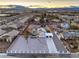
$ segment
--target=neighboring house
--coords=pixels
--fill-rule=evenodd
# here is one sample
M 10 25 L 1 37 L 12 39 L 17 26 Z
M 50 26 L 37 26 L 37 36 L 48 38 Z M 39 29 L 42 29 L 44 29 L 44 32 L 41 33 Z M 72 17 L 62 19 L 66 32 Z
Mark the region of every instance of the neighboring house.
M 69 39 L 79 38 L 79 31 L 73 31 L 71 32 L 65 32 L 63 33 L 64 39 L 68 39 L 71 38 Z
M 0 30 L 0 36 L 6 32 L 7 31 L 5 31 L 1 29 Z
M 5 35 L 0 36 L 1 39 L 4 40 L 6 39 L 7 42 L 12 42 L 13 38 L 18 35 L 19 31 L 15 30 L 11 30 L 13 31 L 3 34 Z
M 61 27 L 65 29 L 71 28 L 70 27 L 70 25 L 69 24 L 64 22 L 65 23 L 61 23 Z

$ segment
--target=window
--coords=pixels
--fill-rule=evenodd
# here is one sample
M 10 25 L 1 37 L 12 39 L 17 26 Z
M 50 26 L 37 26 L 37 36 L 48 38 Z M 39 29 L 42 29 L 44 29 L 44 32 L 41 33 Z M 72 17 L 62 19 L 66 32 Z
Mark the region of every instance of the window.
M 45 37 L 48 38 L 48 36 Z
M 51 38 L 52 38 L 52 36 L 48 36 Z

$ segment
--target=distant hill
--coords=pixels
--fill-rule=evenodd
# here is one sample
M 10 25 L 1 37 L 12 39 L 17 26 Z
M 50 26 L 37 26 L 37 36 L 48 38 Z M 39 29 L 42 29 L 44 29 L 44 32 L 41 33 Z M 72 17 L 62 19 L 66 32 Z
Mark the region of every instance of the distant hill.
M 12 10 L 16 12 L 16 13 L 20 12 L 24 12 L 22 11 L 26 10 L 26 7 L 18 5 L 0 5 L 0 10 L 6 10 L 4 11 L 8 10 L 11 11 Z
M 39 11 L 45 10 L 58 11 L 60 12 L 65 11 L 79 11 L 79 6 L 73 6 L 61 8 L 40 8 L 39 6 L 35 6 L 38 8 L 32 8 L 32 10 L 41 10 Z M 32 7 L 32 6 L 31 5 L 31 7 Z
M 11 10 L 15 12 L 16 13 L 18 13 L 29 10 L 37 11 L 35 10 L 40 11 L 56 11 L 60 12 L 69 11 L 78 11 L 79 13 L 79 6 L 73 6 L 61 8 L 47 8 L 46 6 L 42 6 L 42 9 L 41 6 L 37 5 L 32 6 L 32 5 L 27 7 L 19 5 L 0 5 L 0 10 L 3 10 L 1 11 L 6 10 L 4 11 L 8 10 L 11 11 Z M 30 7 L 35 7 L 34 6 L 38 8 L 32 8 Z

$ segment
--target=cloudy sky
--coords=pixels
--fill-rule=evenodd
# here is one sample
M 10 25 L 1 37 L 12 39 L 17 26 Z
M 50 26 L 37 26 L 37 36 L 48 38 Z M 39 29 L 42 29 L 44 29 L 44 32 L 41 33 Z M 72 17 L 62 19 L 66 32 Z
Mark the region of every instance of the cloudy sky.
M 10 5 L 11 4 L 12 5 L 13 4 L 26 6 L 33 5 L 38 5 L 48 7 L 59 7 L 72 6 L 79 6 L 79 0 L 0 0 L 0 5 Z

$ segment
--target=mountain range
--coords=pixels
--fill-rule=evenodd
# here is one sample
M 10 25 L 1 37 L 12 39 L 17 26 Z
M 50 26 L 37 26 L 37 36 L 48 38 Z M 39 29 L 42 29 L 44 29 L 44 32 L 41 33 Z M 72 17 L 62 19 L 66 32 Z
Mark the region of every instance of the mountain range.
M 60 11 L 79 11 L 79 6 L 72 6 L 60 8 L 48 8 L 44 7 L 43 9 L 43 5 L 41 9 L 41 6 L 37 5 L 35 6 L 33 6 L 34 7 L 35 7 L 37 8 L 32 8 L 32 7 L 32 5 L 31 7 L 34 11 L 35 10 L 50 10 L 53 11 L 51 10 Z M 30 7 L 29 7 L 29 8 L 30 8 Z
M 8 11 L 6 10 L 17 12 L 15 13 L 19 13 L 22 12 L 26 10 L 26 7 L 19 5 L 0 5 L 0 10 L 3 11 Z
M 52 10 L 58 11 L 62 11 L 60 12 L 65 11 L 79 11 L 79 6 L 73 6 L 60 8 L 50 8 L 42 7 L 42 9 L 40 5 L 35 5 L 35 7 L 38 7 L 36 8 L 30 8 L 34 6 L 33 5 L 27 7 L 19 5 L 0 5 L 0 11 L 2 9 L 15 10 L 18 12 L 18 11 L 22 11 L 30 9 L 34 10 L 38 10 L 39 12 L 39 10 L 44 11 L 45 10 L 49 10 L 54 11 Z

